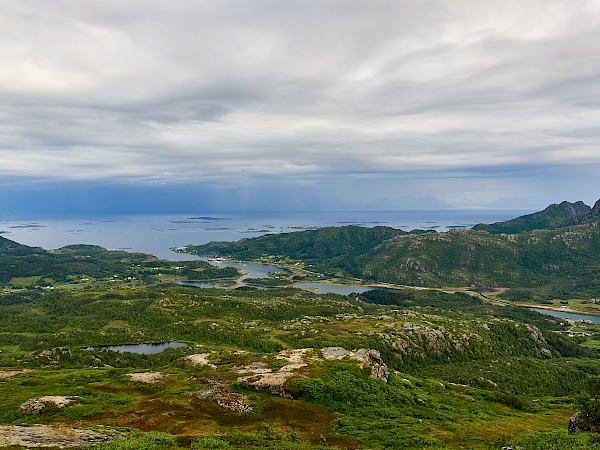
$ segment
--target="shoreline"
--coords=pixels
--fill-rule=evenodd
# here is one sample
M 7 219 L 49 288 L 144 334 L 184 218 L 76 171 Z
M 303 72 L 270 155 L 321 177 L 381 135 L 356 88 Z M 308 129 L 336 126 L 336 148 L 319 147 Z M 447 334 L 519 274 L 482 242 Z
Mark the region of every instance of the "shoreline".
M 429 289 L 438 290 L 449 292 L 470 292 L 482 296 L 491 303 L 497 302 L 492 300 L 480 292 L 474 291 L 470 287 L 448 288 L 432 288 L 421 286 L 411 286 L 377 282 L 373 284 L 362 284 L 360 282 L 350 284 L 337 282 L 330 279 L 322 279 L 314 282 L 335 286 L 349 286 L 390 289 L 395 290 L 408 289 L 425 290 Z M 536 308 L 560 312 L 600 317 L 600 311 L 583 311 L 574 309 L 564 305 L 557 306 L 555 305 L 545 305 L 518 303 L 500 301 L 496 301 L 502 306 L 506 306 L 510 305 L 519 307 L 523 307 L 532 309 Z M 225 262 L 241 264 L 257 264 L 282 269 L 290 272 L 294 274 L 305 271 L 304 269 L 300 269 L 286 264 L 279 264 L 254 261 L 239 261 L 231 259 Z M 505 290 L 505 288 L 497 288 L 492 291 L 493 294 L 499 293 Z M 290 287 L 294 287 L 295 284 Z M 199 257 L 199 255 L 194 256 Z
M 539 305 L 527 304 L 515 303 L 511 304 L 515 306 L 524 307 L 532 309 L 534 308 L 538 309 L 553 310 L 551 311 L 570 313 L 576 314 L 593 316 L 600 317 L 600 312 L 593 312 L 577 310 L 570 308 L 567 306 L 559 306 Z

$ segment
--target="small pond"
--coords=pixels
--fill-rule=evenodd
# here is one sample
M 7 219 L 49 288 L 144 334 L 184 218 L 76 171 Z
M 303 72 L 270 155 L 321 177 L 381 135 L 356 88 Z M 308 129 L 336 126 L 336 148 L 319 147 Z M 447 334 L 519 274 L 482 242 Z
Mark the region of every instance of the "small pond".
M 369 286 L 338 285 L 320 282 L 296 282 L 294 287 L 302 289 L 310 290 L 318 294 L 333 293 L 343 295 L 348 295 L 354 293 L 359 294 L 376 288 Z
M 178 348 L 187 347 L 187 343 L 175 342 L 154 343 L 136 344 L 129 344 L 109 346 L 88 347 L 86 350 L 100 349 L 101 350 L 110 350 L 120 352 L 129 352 L 139 354 L 157 354 L 169 348 Z
M 600 316 L 591 315 L 585 314 L 581 314 L 563 311 L 558 311 L 546 309 L 538 308 L 530 308 L 533 310 L 540 313 L 556 317 L 565 319 L 567 318 L 574 321 L 583 320 L 588 321 L 586 322 L 600 323 Z

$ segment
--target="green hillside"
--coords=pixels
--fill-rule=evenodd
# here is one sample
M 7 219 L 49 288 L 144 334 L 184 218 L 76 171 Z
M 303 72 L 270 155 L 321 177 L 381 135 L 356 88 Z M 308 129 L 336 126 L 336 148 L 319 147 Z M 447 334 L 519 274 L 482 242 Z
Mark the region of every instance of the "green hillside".
M 600 297 L 600 229 L 597 221 L 589 221 L 584 224 L 549 230 L 536 230 L 515 235 L 493 234 L 481 231 L 458 229 L 443 233 L 409 234 L 388 229 L 345 227 L 267 236 L 230 243 L 214 243 L 186 248 L 189 253 L 216 254 L 242 260 L 265 259 L 271 256 L 276 260 L 292 262 L 301 261 L 312 270 L 328 276 L 358 277 L 371 282 L 387 282 L 396 284 L 435 287 L 450 286 L 458 287 L 479 284 L 487 286 L 544 289 L 547 295 L 560 298 L 576 295 Z
M 115 442 L 95 445 L 98 450 L 199 448 L 276 449 L 499 449 L 506 445 L 506 439 L 518 443 L 534 439 L 553 443 L 566 439 L 565 428 L 587 376 L 600 374 L 596 352 L 568 335 L 562 321 L 521 308 L 493 306 L 465 293 L 451 294 L 427 290 L 375 291 L 358 296 L 320 295 L 295 289 L 268 291 L 199 289 L 169 286 L 131 288 L 124 286 L 83 291 L 54 291 L 26 304 L 0 306 L 0 375 L 0 425 L 54 425 L 54 436 L 84 427 L 116 438 Z M 148 356 L 87 347 L 105 344 L 175 341 L 185 342 L 189 346 Z M 46 406 L 36 413 L 22 410 L 23 403 L 44 396 L 61 396 L 75 400 L 63 407 Z M 568 442 L 588 444 L 588 438 L 574 437 Z
M 126 281 L 138 283 L 152 283 L 171 276 L 177 276 L 184 279 L 205 279 L 235 277 L 240 273 L 233 267 L 221 269 L 202 261 L 193 261 L 177 262 L 160 260 L 151 255 L 121 251 L 110 251 L 102 247 L 91 245 L 70 245 L 57 250 L 48 251 L 38 247 L 31 247 L 0 237 L 0 286 L 15 288 L 16 292 L 6 291 L 0 296 L 0 302 L 12 293 L 22 294 L 23 289 L 34 288 L 53 287 L 63 284 L 76 284 L 90 286 L 95 282 L 105 282 Z
M 483 232 L 468 230 L 456 230 L 445 233 L 406 237 L 397 237 L 386 242 L 362 256 L 363 264 L 360 272 L 365 278 L 402 284 L 425 286 L 466 286 L 474 284 L 494 286 L 532 288 L 549 287 L 556 296 L 570 295 L 581 293 L 594 296 L 600 294 L 600 230 L 596 221 L 591 223 L 553 230 L 541 230 L 515 235 L 493 235 Z
M 200 255 L 223 254 L 231 251 L 236 258 L 249 260 L 259 258 L 264 254 L 276 255 L 301 260 L 319 260 L 349 256 L 357 256 L 373 248 L 379 244 L 395 236 L 410 234 L 401 230 L 382 226 L 370 228 L 355 226 L 344 226 L 342 227 L 328 227 L 315 230 L 309 230 L 298 232 L 267 235 L 249 239 L 242 239 L 236 243 L 226 242 L 213 242 L 203 245 L 195 246 L 191 245 L 186 248 L 187 252 Z
M 506 221 L 492 224 L 478 224 L 473 227 L 474 230 L 485 231 L 495 234 L 505 233 L 506 234 L 514 234 L 541 229 L 553 229 L 583 223 L 597 217 L 600 209 L 600 200 L 592 209 L 580 201 L 573 203 L 565 201 L 559 204 L 552 204 L 542 211 L 526 215 Z
M 410 233 L 397 229 L 381 226 L 370 228 L 355 226 L 344 226 L 342 227 L 328 227 L 315 230 L 269 235 L 248 239 L 243 239 L 237 242 L 214 242 L 197 246 L 191 245 L 185 248 L 187 253 L 207 256 L 214 255 L 225 256 L 240 260 L 259 260 L 269 256 L 268 262 L 291 261 L 302 261 L 307 265 L 313 266 L 314 271 L 325 271 L 329 268 L 335 271 L 341 270 L 345 274 L 359 276 L 359 257 L 392 237 L 424 233 L 420 230 Z

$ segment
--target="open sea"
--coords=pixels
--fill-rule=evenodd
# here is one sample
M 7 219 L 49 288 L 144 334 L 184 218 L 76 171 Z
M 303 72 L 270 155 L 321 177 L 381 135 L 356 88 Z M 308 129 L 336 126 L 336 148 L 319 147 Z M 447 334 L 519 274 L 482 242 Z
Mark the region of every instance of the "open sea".
M 291 232 L 330 226 L 358 225 L 367 227 L 388 226 L 408 231 L 414 229 L 433 229 L 437 231 L 447 231 L 452 228 L 471 227 L 478 223 L 490 223 L 511 219 L 530 212 L 528 211 L 480 210 L 404 211 L 379 211 L 277 212 L 193 213 L 182 215 L 51 216 L 0 215 L 0 235 L 25 245 L 54 249 L 71 244 L 93 244 L 112 249 L 149 253 L 163 259 L 180 260 L 196 257 L 172 252 L 172 248 L 206 243 L 212 241 L 232 241 L 273 233 Z

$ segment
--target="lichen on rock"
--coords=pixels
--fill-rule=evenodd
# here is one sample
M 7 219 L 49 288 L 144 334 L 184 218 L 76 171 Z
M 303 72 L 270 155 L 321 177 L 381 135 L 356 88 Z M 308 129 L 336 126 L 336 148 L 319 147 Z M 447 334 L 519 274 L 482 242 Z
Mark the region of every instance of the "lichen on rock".
M 238 412 L 242 413 L 253 412 L 253 407 L 249 404 L 246 396 L 231 391 L 225 382 L 212 377 L 203 380 L 207 385 L 199 391 L 195 392 L 194 395 L 201 399 L 212 399 L 216 400 L 217 404 L 222 407 L 230 410 L 234 412 Z
M 19 409 L 23 412 L 31 413 L 36 414 L 40 414 L 47 405 L 52 404 L 59 408 L 63 408 L 74 400 L 74 397 L 58 396 L 44 396 L 40 397 L 35 397 L 28 400 L 21 405 Z

